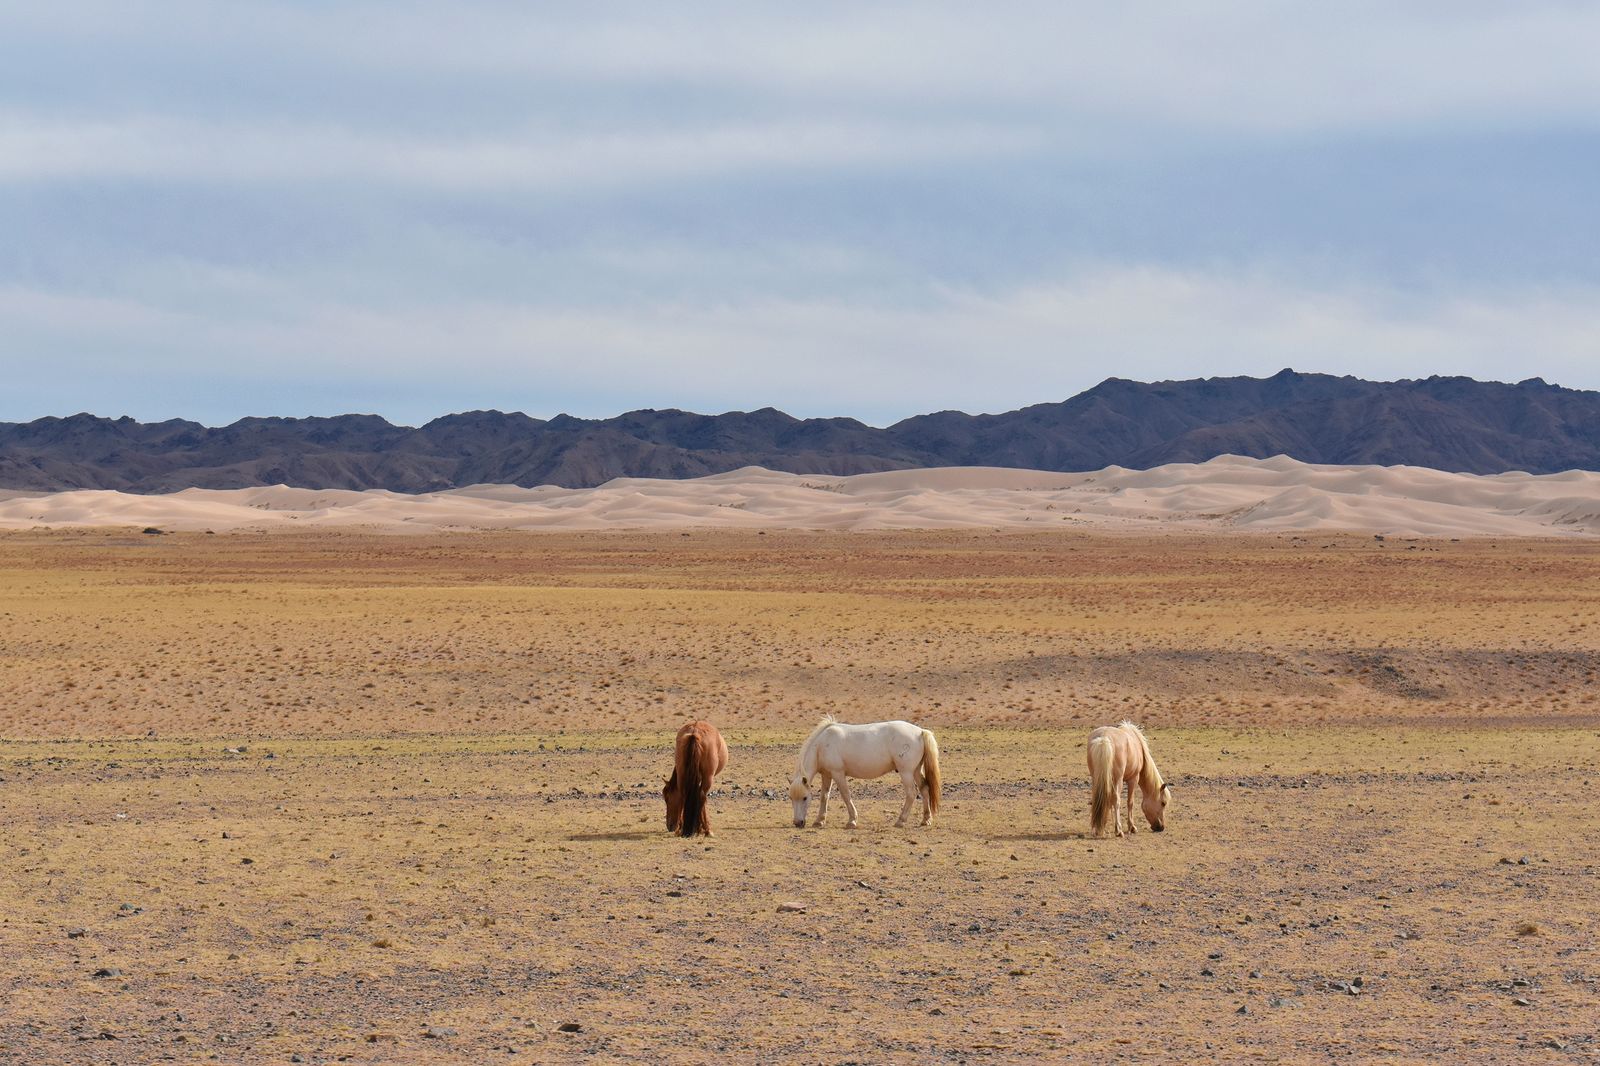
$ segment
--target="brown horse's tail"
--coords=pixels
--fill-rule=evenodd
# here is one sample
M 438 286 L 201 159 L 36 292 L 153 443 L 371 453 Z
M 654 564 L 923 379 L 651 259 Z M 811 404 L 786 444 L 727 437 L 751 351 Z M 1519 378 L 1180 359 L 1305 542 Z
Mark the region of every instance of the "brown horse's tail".
M 1088 746 L 1088 763 L 1091 781 L 1091 830 L 1096 837 L 1103 835 L 1116 810 L 1116 785 L 1112 774 L 1113 753 L 1111 741 L 1103 736 L 1090 739 Z
M 928 811 L 930 818 L 937 813 L 940 801 L 941 787 L 939 756 L 939 749 L 935 736 L 931 731 L 923 730 L 922 734 L 923 746 L 923 756 L 922 765 L 924 784 L 927 793 Z
M 680 836 L 689 837 L 708 832 L 706 804 L 706 797 L 710 781 L 704 780 L 699 738 L 691 732 L 685 739 L 683 747 L 682 772 L 679 779 L 682 789 L 682 816 L 679 829 Z

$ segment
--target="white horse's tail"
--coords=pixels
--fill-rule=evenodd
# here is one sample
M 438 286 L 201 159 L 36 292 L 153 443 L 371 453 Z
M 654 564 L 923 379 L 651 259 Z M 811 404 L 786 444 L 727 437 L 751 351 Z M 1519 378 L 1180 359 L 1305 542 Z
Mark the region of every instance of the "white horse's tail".
M 939 806 L 941 790 L 941 783 L 939 757 L 939 749 L 935 736 L 931 731 L 922 730 L 923 749 L 922 768 L 924 783 L 927 792 L 928 810 L 929 816 L 936 814 Z
M 1101 736 L 1090 739 L 1088 747 L 1088 759 L 1091 781 L 1091 830 L 1096 837 L 1103 835 L 1117 808 L 1116 783 L 1113 779 L 1113 746 L 1109 738 Z

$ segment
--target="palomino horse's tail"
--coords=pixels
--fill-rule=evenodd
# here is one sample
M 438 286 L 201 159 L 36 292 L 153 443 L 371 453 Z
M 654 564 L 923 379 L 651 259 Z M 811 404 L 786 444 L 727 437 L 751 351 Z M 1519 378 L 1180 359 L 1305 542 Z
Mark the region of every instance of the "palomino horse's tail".
M 1091 781 L 1091 830 L 1095 836 L 1103 835 L 1117 808 L 1116 783 L 1113 779 L 1113 745 L 1107 737 L 1095 737 L 1088 742 L 1088 759 Z
M 932 731 L 922 730 L 923 748 L 922 770 L 927 797 L 929 817 L 936 814 L 939 806 L 941 790 L 941 785 L 938 744 Z
M 692 837 L 698 834 L 708 832 L 706 802 L 709 783 L 703 776 L 703 764 L 699 739 L 692 731 L 684 740 L 680 782 L 682 789 L 682 815 L 679 832 L 682 837 Z

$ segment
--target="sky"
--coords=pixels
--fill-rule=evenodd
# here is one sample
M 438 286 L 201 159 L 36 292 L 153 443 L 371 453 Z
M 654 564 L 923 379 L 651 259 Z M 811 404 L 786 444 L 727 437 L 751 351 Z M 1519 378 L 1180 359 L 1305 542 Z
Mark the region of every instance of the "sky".
M 1387 379 L 1446 374 L 1600 387 L 1600 4 L 1571 2 L 1097 3 L 409 3 L 0 0 L 0 421 L 79 412 L 222 424 L 242 416 L 373 412 L 405 424 L 481 407 L 600 418 L 643 406 L 715 412 L 775 406 L 800 416 L 847 415 L 880 425 L 930 410 L 1002 411 L 1066 398 L 1111 375 L 1146 380 L 1302 370 Z

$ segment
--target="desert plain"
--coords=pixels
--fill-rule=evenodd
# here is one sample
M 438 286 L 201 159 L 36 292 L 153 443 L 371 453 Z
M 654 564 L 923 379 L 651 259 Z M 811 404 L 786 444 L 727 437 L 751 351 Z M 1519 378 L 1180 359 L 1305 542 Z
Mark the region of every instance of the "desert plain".
M 352 528 L 264 533 L 82 528 L 0 533 L 0 1061 L 37 1063 L 268 1062 L 972 1062 L 1075 1061 L 1600 1062 L 1600 803 L 1600 539 L 1053 529 L 838 532 L 766 529 L 378 534 Z M 947 791 L 934 827 L 893 829 L 897 783 L 861 788 L 862 827 L 792 828 L 785 791 L 799 741 L 824 713 L 849 721 L 910 717 L 940 735 Z M 1083 741 L 1093 724 L 1139 720 L 1176 795 L 1167 833 L 1088 839 Z M 712 798 L 713 838 L 668 837 L 659 793 L 674 729 L 692 716 L 711 719 L 729 739 L 733 760 Z

